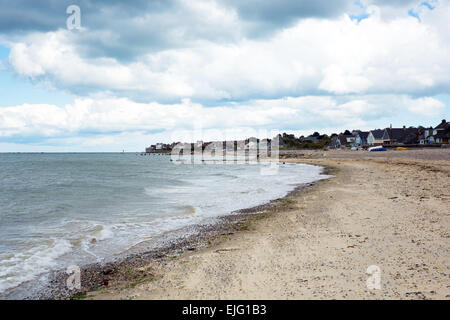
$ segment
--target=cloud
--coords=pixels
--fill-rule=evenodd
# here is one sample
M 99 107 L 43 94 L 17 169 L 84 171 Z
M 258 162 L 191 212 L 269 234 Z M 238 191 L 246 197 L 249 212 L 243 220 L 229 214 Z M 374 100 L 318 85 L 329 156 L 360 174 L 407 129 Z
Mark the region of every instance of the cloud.
M 357 23 L 346 16 L 334 20 L 306 19 L 268 39 L 244 39 L 234 44 L 199 42 L 195 47 L 171 49 L 146 54 L 136 61 L 125 63 L 113 58 L 86 58 L 81 55 L 74 40 L 78 35 L 66 30 L 46 33 L 35 33 L 10 44 L 11 50 L 9 61 L 17 73 L 38 80 L 50 81 L 56 88 L 67 90 L 78 95 L 86 95 L 104 91 L 142 101 L 174 102 L 184 98 L 200 101 L 243 100 L 259 97 L 264 98 L 321 94 L 383 94 L 390 93 L 428 95 L 450 92 L 450 77 L 449 44 L 441 36 L 441 32 L 408 16 L 387 22 L 373 15 Z
M 304 132 L 311 130 L 339 130 L 343 128 L 371 128 L 386 119 L 401 117 L 415 121 L 418 115 L 426 119 L 443 115 L 446 106 L 431 96 L 450 93 L 450 33 L 447 27 L 450 16 L 450 4 L 428 0 L 429 7 L 420 1 L 348 0 L 330 1 L 249 1 L 189 0 L 151 1 L 138 0 L 127 2 L 112 0 L 47 1 L 33 2 L 18 0 L 10 4 L 0 0 L 0 38 L 0 42 L 10 49 L 7 68 L 21 77 L 73 94 L 78 99 L 64 107 L 47 104 L 28 104 L 0 108 L 0 142 L 24 141 L 56 145 L 66 143 L 84 147 L 130 145 L 131 137 L 140 142 L 167 139 L 176 131 L 180 138 L 196 127 L 203 127 L 210 137 L 216 137 L 225 131 L 232 131 L 234 136 L 245 135 L 255 129 L 280 129 Z M 80 5 L 82 15 L 82 30 L 70 31 L 65 29 L 66 7 L 70 4 Z M 410 8 L 419 14 L 420 20 L 407 15 Z
M 425 98 L 420 98 L 413 101 L 408 101 L 408 110 L 413 113 L 421 116 L 430 117 L 435 117 L 441 115 L 445 109 L 445 104 L 438 100 L 428 97 L 423 97 Z
M 207 41 L 217 43 L 236 43 L 243 39 L 267 39 L 305 19 L 334 19 L 346 14 L 359 11 L 364 16 L 368 8 L 374 5 L 381 7 L 384 15 L 390 18 L 406 16 L 408 9 L 414 9 L 419 5 L 420 1 L 361 1 L 365 5 L 357 6 L 353 0 L 294 0 L 267 1 L 253 0 L 245 1 L 231 0 L 198 0 L 194 1 L 182 0 L 133 0 L 129 1 L 109 0 L 46 0 L 33 2 L 22 0 L 11 1 L 0 0 L 0 32 L 9 38 L 21 36 L 36 32 L 55 32 L 66 27 L 66 7 L 75 4 L 81 8 L 82 18 L 82 26 L 89 31 L 72 38 L 82 56 L 91 58 L 100 57 L 109 57 L 124 62 L 133 61 L 150 52 L 195 46 L 199 41 Z
M 358 93 L 366 91 L 370 86 L 370 82 L 363 74 L 356 72 L 348 72 L 338 65 L 329 65 L 324 71 L 324 76 L 323 80 L 319 83 L 319 89 L 333 93 L 337 94 L 354 93 Z
M 203 0 L 192 1 L 182 0 L 132 0 L 128 1 L 112 0 L 44 0 L 37 2 L 31 2 L 24 0 L 16 0 L 12 2 L 5 0 L 0 0 L 0 5 L 3 9 L 0 13 L 0 32 L 41 31 L 54 31 L 65 26 L 66 15 L 65 10 L 70 5 L 77 5 L 81 8 L 86 26 L 91 30 L 97 30 L 104 29 L 121 31 L 121 35 L 130 35 L 127 30 L 119 28 L 126 26 L 135 31 L 143 31 L 142 27 L 156 27 L 156 32 L 174 28 L 196 30 L 202 23 L 204 32 L 212 21 L 217 20 L 217 24 L 222 23 L 227 14 L 231 13 L 246 25 L 256 24 L 260 27 L 269 26 L 272 30 L 284 27 L 299 19 L 315 17 L 324 18 L 334 17 L 344 13 L 352 4 L 352 0 L 336 0 L 332 2 L 325 0 L 310 1 L 306 0 L 282 0 L 275 2 L 271 1 Z M 208 34 L 213 34 L 213 30 Z
M 308 130 L 330 127 L 363 126 L 375 120 L 411 112 L 427 117 L 438 115 L 444 111 L 445 104 L 431 97 L 414 99 L 408 96 L 384 95 L 383 96 L 361 96 L 358 100 L 349 96 L 339 99 L 328 96 L 289 97 L 281 99 L 253 100 L 239 104 L 231 103 L 215 107 L 209 107 L 186 100 L 178 104 L 138 103 L 125 98 L 104 98 L 92 99 L 88 98 L 78 99 L 72 104 L 61 107 L 43 104 L 35 105 L 28 104 L 0 108 L 0 137 L 6 138 L 15 136 L 26 137 L 39 137 L 46 139 L 57 136 L 62 137 L 72 137 L 77 135 L 92 134 L 103 135 L 120 132 L 173 132 L 179 130 L 233 130 L 239 128 L 247 128 L 271 130 L 289 128 Z
M 210 0 L 154 0 L 150 1 L 138 0 L 127 1 L 59 0 L 47 0 L 36 2 L 17 0 L 12 3 L 5 0 L 0 0 L 0 32 L 11 37 L 37 32 L 55 32 L 66 27 L 66 7 L 74 4 L 80 6 L 82 17 L 82 26 L 89 31 L 72 38 L 83 56 L 88 57 L 111 57 L 120 61 L 132 61 L 144 54 L 161 50 L 187 47 L 201 41 L 232 43 L 244 38 L 260 37 L 265 38 L 303 18 L 318 17 L 334 17 L 344 13 L 351 1 L 347 0 L 336 0 L 331 3 L 324 0 L 312 1 L 300 0 L 295 1 L 285 0 L 275 2 Z
M 289 0 L 269 1 L 250 0 L 246 1 L 233 0 L 231 1 L 222 1 L 223 4 L 234 9 L 245 26 L 248 36 L 265 37 L 268 35 L 273 35 L 274 31 L 291 26 L 301 19 L 310 18 L 335 18 L 345 13 L 352 5 L 352 1 L 344 0 L 336 0 L 332 1 L 322 0 L 311 1 L 307 0 L 301 0 L 293 1 Z

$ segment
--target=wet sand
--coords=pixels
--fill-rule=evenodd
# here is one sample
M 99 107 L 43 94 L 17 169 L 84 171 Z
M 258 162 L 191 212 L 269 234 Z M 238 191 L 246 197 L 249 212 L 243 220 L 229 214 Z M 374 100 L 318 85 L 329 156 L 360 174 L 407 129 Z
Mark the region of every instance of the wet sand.
M 318 182 L 314 186 L 283 200 L 283 206 L 252 218 L 232 232 L 225 232 L 210 240 L 206 247 L 169 256 L 139 267 L 142 272 L 150 275 L 141 277 L 137 281 L 111 282 L 88 294 L 87 299 L 446 299 L 450 298 L 450 221 L 449 217 L 450 199 L 450 149 L 434 150 L 391 151 L 376 154 L 360 151 L 299 152 L 295 155 L 289 155 L 290 161 L 322 165 L 334 169 L 334 178 Z M 372 264 L 380 268 L 380 289 L 368 289 L 366 282 L 370 275 L 365 272 Z

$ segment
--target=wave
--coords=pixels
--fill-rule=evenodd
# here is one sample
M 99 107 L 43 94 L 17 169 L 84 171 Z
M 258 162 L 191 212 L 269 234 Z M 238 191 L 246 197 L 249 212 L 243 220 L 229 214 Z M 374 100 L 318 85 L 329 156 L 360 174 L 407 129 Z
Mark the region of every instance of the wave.
M 24 282 L 32 280 L 37 276 L 50 270 L 57 265 L 56 259 L 61 256 L 71 251 L 72 247 L 71 243 L 69 241 L 61 239 L 46 240 L 47 243 L 29 249 L 25 251 L 15 253 L 10 258 L 4 259 L 0 259 L 0 292 L 17 286 Z

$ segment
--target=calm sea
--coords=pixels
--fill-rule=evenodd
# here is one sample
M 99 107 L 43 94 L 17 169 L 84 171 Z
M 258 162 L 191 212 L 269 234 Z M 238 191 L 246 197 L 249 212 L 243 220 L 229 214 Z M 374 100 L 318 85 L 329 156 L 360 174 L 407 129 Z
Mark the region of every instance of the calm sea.
M 236 210 L 255 206 L 283 196 L 300 183 L 307 183 L 323 178 L 320 167 L 304 165 L 280 164 L 277 175 L 261 175 L 259 164 L 186 164 L 178 165 L 170 161 L 170 156 L 142 156 L 134 154 L 0 154 L 0 294 L 25 282 L 34 281 L 50 270 L 64 268 L 69 265 L 105 261 L 122 254 L 141 242 L 190 225 L 214 222 L 214 219 Z

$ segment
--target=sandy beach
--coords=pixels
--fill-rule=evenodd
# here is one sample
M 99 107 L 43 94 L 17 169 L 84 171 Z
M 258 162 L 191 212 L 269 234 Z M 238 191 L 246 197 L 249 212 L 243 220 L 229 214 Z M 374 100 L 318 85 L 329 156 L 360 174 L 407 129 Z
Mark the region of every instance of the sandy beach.
M 286 197 L 283 209 L 256 216 L 238 231 L 221 234 L 205 248 L 192 251 L 186 250 L 140 267 L 140 271 L 148 275 L 132 283 L 110 281 L 99 289 L 87 294 L 87 299 L 446 299 L 450 298 L 450 216 L 450 149 L 390 151 L 380 153 L 337 151 L 300 152 L 286 156 L 284 160 L 326 166 L 335 177 L 317 183 L 294 196 Z M 369 266 L 377 266 L 380 271 L 380 289 L 368 289 L 366 282 L 371 275 L 366 273 Z

